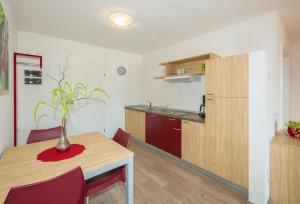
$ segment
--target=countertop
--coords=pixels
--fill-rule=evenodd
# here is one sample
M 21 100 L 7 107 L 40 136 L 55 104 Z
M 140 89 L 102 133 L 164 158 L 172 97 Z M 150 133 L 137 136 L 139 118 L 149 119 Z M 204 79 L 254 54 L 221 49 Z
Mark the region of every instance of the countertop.
M 280 130 L 280 132 L 279 130 L 273 139 L 272 137 L 271 144 L 278 145 L 280 145 L 288 147 L 291 147 L 300 148 L 300 139 L 293 138 L 289 136 L 286 130 Z
M 125 106 L 126 109 L 130 109 L 133 110 L 138 111 L 155 114 L 164 116 L 169 117 L 185 120 L 197 122 L 201 123 L 205 123 L 205 119 L 199 116 L 199 112 L 195 112 L 179 109 L 164 108 L 155 106 L 153 106 L 150 110 L 148 106 L 142 105 L 128 105 L 130 106 Z M 175 114 L 177 113 L 181 114 L 179 115 Z

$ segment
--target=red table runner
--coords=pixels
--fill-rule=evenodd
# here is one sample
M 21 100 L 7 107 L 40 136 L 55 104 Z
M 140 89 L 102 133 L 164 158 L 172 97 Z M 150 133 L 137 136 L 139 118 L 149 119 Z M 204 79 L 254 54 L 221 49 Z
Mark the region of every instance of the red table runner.
M 71 158 L 82 153 L 85 149 L 84 145 L 76 144 L 71 144 L 70 148 L 68 150 L 64 151 L 60 151 L 55 148 L 57 147 L 54 147 L 47 149 L 43 151 L 37 155 L 37 160 L 39 160 L 43 162 L 51 162 L 63 160 Z

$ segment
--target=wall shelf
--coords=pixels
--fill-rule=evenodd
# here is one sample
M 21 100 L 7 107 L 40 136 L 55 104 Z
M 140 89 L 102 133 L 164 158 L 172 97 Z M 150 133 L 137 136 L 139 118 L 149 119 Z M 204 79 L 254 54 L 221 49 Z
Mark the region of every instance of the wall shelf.
M 27 66 L 32 67 L 40 67 L 40 64 L 31 63 L 21 62 L 16 62 L 17 65 Z
M 170 79 L 171 77 L 186 76 L 199 75 L 203 75 L 205 74 L 206 60 L 213 59 L 213 58 L 217 58 L 221 57 L 217 55 L 212 53 L 208 53 L 208 54 L 201 55 L 188 58 L 181 59 L 162 63 L 159 65 L 164 66 L 165 66 L 165 75 L 163 76 L 158 76 L 153 78 L 156 79 L 163 79 L 167 78 Z

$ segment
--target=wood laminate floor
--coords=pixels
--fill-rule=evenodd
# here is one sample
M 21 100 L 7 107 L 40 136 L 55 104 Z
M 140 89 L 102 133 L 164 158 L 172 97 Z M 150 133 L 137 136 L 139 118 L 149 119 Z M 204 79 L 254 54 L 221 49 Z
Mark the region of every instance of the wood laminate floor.
M 201 173 L 195 172 L 193 170 L 185 168 L 172 159 L 142 144 L 132 141 L 129 147 L 135 153 L 134 162 L 134 200 L 135 204 L 246 204 L 247 202 L 245 195 Z M 97 194 L 91 197 L 91 204 L 125 204 L 125 190 L 123 185 L 119 184 L 117 192 L 114 187 Z

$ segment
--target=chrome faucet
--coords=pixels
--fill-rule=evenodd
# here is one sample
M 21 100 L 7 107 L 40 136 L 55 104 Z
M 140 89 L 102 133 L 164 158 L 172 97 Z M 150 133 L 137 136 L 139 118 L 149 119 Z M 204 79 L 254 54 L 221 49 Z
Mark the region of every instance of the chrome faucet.
M 152 108 L 152 102 L 151 101 L 147 101 L 148 104 L 149 102 L 149 108 L 147 109 L 151 110 Z

